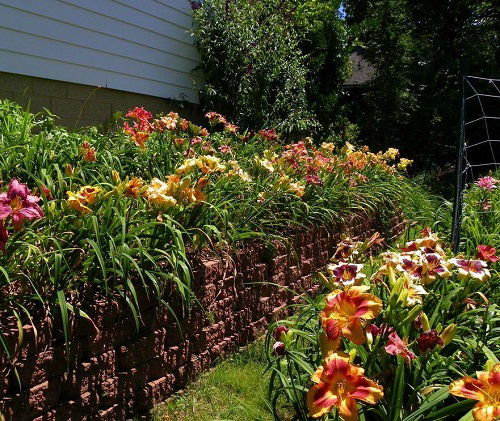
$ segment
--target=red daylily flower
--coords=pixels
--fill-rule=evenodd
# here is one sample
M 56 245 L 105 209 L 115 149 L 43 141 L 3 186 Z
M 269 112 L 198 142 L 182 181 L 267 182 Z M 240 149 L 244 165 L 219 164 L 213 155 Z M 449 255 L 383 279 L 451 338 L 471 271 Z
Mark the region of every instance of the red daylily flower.
M 490 371 L 481 371 L 477 372 L 477 378 L 467 377 L 454 381 L 450 385 L 450 393 L 454 395 L 479 401 L 472 410 L 472 414 L 475 421 L 494 421 L 500 419 L 500 364 L 496 364 Z
M 488 261 L 494 263 L 499 261 L 500 259 L 496 254 L 496 250 L 494 247 L 486 245 L 478 245 L 477 248 L 477 252 L 476 257 L 484 261 Z
M 375 319 L 382 309 L 382 301 L 377 297 L 365 291 L 370 287 L 364 286 L 354 286 L 345 291 L 337 290 L 327 296 L 327 301 L 326 306 L 320 315 L 323 327 L 329 339 L 334 340 L 342 336 L 359 345 L 364 343 L 367 340 L 363 330 L 363 323 L 367 320 Z
M 436 329 L 432 329 L 422 333 L 417 339 L 417 342 L 420 353 L 425 353 L 428 351 L 432 351 L 436 345 L 444 346 L 444 343 Z
M 308 391 L 307 398 L 307 403 L 309 410 L 309 416 L 316 418 L 321 417 L 336 408 L 344 421 L 354 421 L 358 419 L 358 414 L 356 400 L 360 400 L 372 404 L 376 404 L 383 396 L 383 388 L 372 380 L 364 376 L 364 370 L 360 367 L 350 364 L 348 357 L 343 357 L 336 353 L 331 353 L 326 357 L 322 366 L 318 368 L 311 378 L 315 385 Z
M 7 240 L 9 237 L 9 233 L 5 226 L 4 225 L 3 221 L 0 221 L 0 250 L 4 251 Z

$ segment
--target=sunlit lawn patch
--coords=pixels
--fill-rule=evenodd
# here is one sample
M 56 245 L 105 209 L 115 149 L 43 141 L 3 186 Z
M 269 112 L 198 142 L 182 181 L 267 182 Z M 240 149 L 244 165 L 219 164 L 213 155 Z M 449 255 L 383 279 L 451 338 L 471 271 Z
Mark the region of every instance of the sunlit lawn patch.
M 184 393 L 175 396 L 165 403 L 158 406 L 153 412 L 153 421 L 164 421 L 168 420 L 189 421 L 195 420 L 200 421 L 228 420 L 235 421 L 272 421 L 273 417 L 267 399 L 267 383 L 270 376 L 269 372 L 265 373 L 266 363 L 262 348 L 262 340 L 251 345 L 241 353 L 233 355 L 190 385 Z M 291 420 L 291 413 L 284 408 L 280 408 L 280 415 L 283 421 Z

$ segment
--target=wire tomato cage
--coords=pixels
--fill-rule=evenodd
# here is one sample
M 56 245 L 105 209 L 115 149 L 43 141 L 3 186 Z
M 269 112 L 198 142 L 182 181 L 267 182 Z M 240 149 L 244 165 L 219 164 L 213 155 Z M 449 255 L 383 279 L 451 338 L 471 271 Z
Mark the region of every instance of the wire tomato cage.
M 462 94 L 460 132 L 457 161 L 457 175 L 453 216 L 452 237 L 451 241 L 455 252 L 459 252 L 464 200 L 464 194 L 468 186 L 479 178 L 500 167 L 500 79 L 469 76 L 462 76 Z M 485 209 L 477 211 L 483 213 L 493 212 L 492 210 Z

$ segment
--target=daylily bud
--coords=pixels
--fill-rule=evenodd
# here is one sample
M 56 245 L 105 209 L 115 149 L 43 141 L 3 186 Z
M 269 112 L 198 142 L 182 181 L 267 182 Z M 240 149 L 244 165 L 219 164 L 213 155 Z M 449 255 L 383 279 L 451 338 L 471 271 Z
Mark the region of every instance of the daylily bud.
M 70 176 L 74 174 L 74 169 L 72 165 L 68 163 L 66 164 L 64 164 L 65 174 L 68 176 Z
M 289 329 L 289 328 L 283 325 L 280 325 L 276 327 L 273 333 L 273 336 L 276 341 L 282 341 L 284 340 L 283 336 L 284 336 L 288 333 Z
M 453 339 L 456 334 L 457 330 L 457 326 L 454 324 L 450 324 L 444 329 L 440 335 L 440 336 L 443 341 L 444 346 L 445 346 L 452 342 Z
M 372 348 L 373 340 L 373 336 L 372 332 L 367 329 L 366 332 L 366 336 L 368 348 L 371 350 Z
M 325 285 L 329 285 L 328 279 L 326 277 L 322 272 L 319 272 L 318 275 L 320 279 L 324 284 Z
M 422 308 L 421 305 L 415 305 L 403 321 L 402 324 L 405 325 L 408 323 L 410 323 L 417 318 L 418 314 L 420 313 Z
M 285 354 L 286 348 L 284 343 L 282 342 L 276 342 L 273 346 L 273 351 L 275 355 L 279 357 L 283 357 Z
M 387 272 L 388 272 L 388 276 L 389 280 L 391 286 L 394 286 L 396 283 L 395 273 L 393 268 L 389 266 Z
M 121 182 L 121 180 L 119 172 L 115 170 L 112 170 L 112 175 L 113 179 L 117 184 Z
M 430 330 L 430 324 L 427 316 L 423 311 L 421 314 L 421 319 L 422 329 L 423 331 L 427 331 Z
M 356 349 L 354 348 L 350 350 L 348 354 L 349 354 L 349 361 L 352 362 L 353 362 L 355 357 L 356 357 L 357 353 Z

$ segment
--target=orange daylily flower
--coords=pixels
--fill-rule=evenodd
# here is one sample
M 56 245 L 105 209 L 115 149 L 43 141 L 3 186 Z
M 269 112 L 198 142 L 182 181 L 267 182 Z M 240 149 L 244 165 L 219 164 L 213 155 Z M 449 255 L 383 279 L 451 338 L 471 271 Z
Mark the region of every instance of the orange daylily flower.
M 367 286 L 354 286 L 345 291 L 337 290 L 327 296 L 327 303 L 320 315 L 323 327 L 328 337 L 333 340 L 343 336 L 358 345 L 362 344 L 367 340 L 363 330 L 363 325 L 364 321 L 374 319 L 379 314 L 382 309 L 382 301 L 377 297 L 372 294 L 365 292 L 370 288 Z
M 383 388 L 372 380 L 364 376 L 364 370 L 360 367 L 350 364 L 348 357 L 343 357 L 333 352 L 326 357 L 322 366 L 318 368 L 311 378 L 315 385 L 308 391 L 307 398 L 307 403 L 309 410 L 309 415 L 315 418 L 319 418 L 336 408 L 344 421 L 354 421 L 358 419 L 356 400 L 360 400 L 372 404 L 376 404 L 383 396 Z
M 479 401 L 472 410 L 472 414 L 475 421 L 492 421 L 500 419 L 500 364 L 496 364 L 490 371 L 481 371 L 477 372 L 477 378 L 467 377 L 454 381 L 450 385 L 450 393 L 454 395 Z
M 133 197 L 135 198 L 139 196 L 140 191 L 142 188 L 144 183 L 143 182 L 142 178 L 134 177 L 128 181 L 125 185 L 125 190 L 124 192 L 125 196 L 129 197 Z

